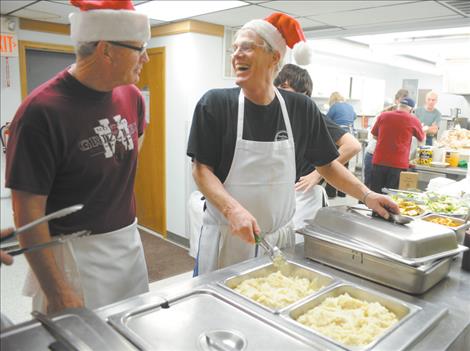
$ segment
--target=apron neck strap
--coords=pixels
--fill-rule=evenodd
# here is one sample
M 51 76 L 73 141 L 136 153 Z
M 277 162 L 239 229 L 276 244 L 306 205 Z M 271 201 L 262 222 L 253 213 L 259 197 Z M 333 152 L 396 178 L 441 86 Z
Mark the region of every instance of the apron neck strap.
M 286 106 L 285 102 L 278 89 L 274 86 L 274 92 L 280 103 L 282 113 L 287 132 L 289 141 L 293 144 L 293 135 L 291 126 Z M 242 89 L 240 89 L 238 109 L 237 132 L 237 140 L 241 140 L 243 135 L 244 113 L 245 97 Z

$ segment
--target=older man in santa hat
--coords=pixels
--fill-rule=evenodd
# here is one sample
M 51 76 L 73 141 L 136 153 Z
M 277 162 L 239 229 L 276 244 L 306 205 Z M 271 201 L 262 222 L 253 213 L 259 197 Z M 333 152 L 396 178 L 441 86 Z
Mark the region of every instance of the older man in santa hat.
M 193 161 L 193 176 L 199 188 L 206 198 L 206 203 L 195 274 L 206 273 L 254 257 L 258 252 L 255 242 L 255 235 L 265 236 L 266 240 L 281 247 L 293 246 L 295 236 L 291 222 L 295 209 L 295 197 L 294 184 L 301 173 L 300 166 L 304 158 L 311 162 L 325 179 L 336 187 L 360 200 L 383 216 L 388 216 L 385 206 L 398 214 L 399 208 L 388 198 L 371 191 L 335 160 L 339 156 L 329 135 L 319 110 L 313 101 L 305 95 L 276 89 L 273 84 L 273 80 L 282 62 L 288 47 L 293 49 L 293 55 L 298 64 L 308 64 L 310 56 L 309 48 L 299 23 L 289 15 L 275 13 L 263 20 L 253 20 L 244 25 L 235 37 L 233 45 L 232 65 L 236 75 L 237 88 L 211 90 L 201 98 L 195 109 L 187 152 Z
M 33 298 L 33 309 L 50 312 L 69 307 L 85 306 L 95 308 L 148 291 L 148 275 L 141 242 L 136 226 L 135 205 L 133 190 L 139 143 L 145 129 L 145 109 L 143 96 L 133 84 L 137 82 L 143 65 L 149 60 L 145 48 L 150 36 L 148 16 L 135 12 L 131 1 L 87 1 L 71 0 L 72 4 L 79 7 L 81 11 L 70 15 L 72 39 L 76 42 L 76 62 L 33 91 L 20 106 L 11 125 L 11 135 L 7 152 L 6 185 L 11 188 L 16 225 L 20 226 L 49 213 L 74 204 L 84 204 L 81 211 L 36 227 L 33 231 L 19 235 L 20 246 L 28 246 L 49 241 L 53 236 L 85 229 L 93 234 L 61 245 L 27 254 L 31 269 L 25 287 L 25 292 Z

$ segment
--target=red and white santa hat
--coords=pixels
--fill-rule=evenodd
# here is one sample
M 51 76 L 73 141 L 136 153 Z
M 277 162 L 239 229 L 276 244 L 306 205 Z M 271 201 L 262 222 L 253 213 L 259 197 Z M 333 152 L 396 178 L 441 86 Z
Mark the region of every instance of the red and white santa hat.
M 310 63 L 311 55 L 311 49 L 307 42 L 303 31 L 298 21 L 288 15 L 281 13 L 274 13 L 263 20 L 259 19 L 253 20 L 245 24 L 242 29 L 249 29 L 254 31 L 270 44 L 273 48 L 281 53 L 281 61 L 285 55 L 286 46 L 293 49 L 293 55 L 296 62 L 301 65 L 306 65 Z
M 136 12 L 131 0 L 70 0 L 71 4 L 79 8 L 80 12 L 70 14 L 69 18 L 71 25 L 71 36 L 74 41 L 79 42 L 90 42 L 103 40 L 118 41 L 142 41 L 147 42 L 150 38 L 150 26 L 148 17 L 144 14 Z

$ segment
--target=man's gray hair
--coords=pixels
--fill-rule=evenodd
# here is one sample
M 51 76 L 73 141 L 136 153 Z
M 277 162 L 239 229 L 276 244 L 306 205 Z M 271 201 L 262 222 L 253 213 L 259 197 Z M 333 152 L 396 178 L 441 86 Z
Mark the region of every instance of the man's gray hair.
M 235 41 L 240 33 L 244 30 L 249 30 L 254 32 L 260 37 L 263 42 L 263 48 L 266 52 L 273 53 L 277 51 L 269 44 L 265 38 L 251 28 L 241 28 L 236 32 L 234 36 L 233 41 Z M 273 79 L 280 72 L 283 65 L 284 58 L 283 58 L 281 52 L 280 55 L 281 57 L 276 67 Z
M 92 42 L 77 42 L 75 46 L 75 50 L 76 54 L 79 58 L 83 58 L 87 57 L 91 55 L 95 52 L 98 42 L 94 41 Z

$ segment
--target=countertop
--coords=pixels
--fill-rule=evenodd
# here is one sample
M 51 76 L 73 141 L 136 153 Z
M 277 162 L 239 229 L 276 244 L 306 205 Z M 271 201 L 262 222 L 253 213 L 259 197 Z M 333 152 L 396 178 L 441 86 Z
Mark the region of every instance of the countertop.
M 414 165 L 414 166 L 411 170 L 431 172 L 445 174 L 451 174 L 465 177 L 467 173 L 467 169 L 466 168 L 454 167 L 434 167 L 422 165 Z
M 303 244 L 298 244 L 295 248 L 287 251 L 288 258 L 313 269 L 317 269 L 354 284 L 386 294 L 412 304 L 420 306 L 428 305 L 434 308 L 446 308 L 447 312 L 437 324 L 423 338 L 413 345 L 407 346 L 409 350 L 423 351 L 436 350 L 468 350 L 470 345 L 470 273 L 461 269 L 461 258 L 455 258 L 448 276 L 427 292 L 421 295 L 415 296 L 398 291 L 304 258 Z M 180 294 L 207 284 L 221 281 L 229 276 L 268 261 L 267 257 L 262 257 L 251 260 L 208 274 L 169 286 L 162 290 L 145 294 L 99 309 L 95 311 L 103 320 L 107 320 L 110 316 L 122 313 L 136 308 L 140 308 L 151 300 L 156 301 Z M 377 345 L 377 349 L 388 350 L 387 343 Z M 320 344 L 312 346 L 312 350 L 321 349 L 326 346 Z M 269 319 L 269 313 L 260 313 Z M 236 302 L 236 296 L 232 299 Z

